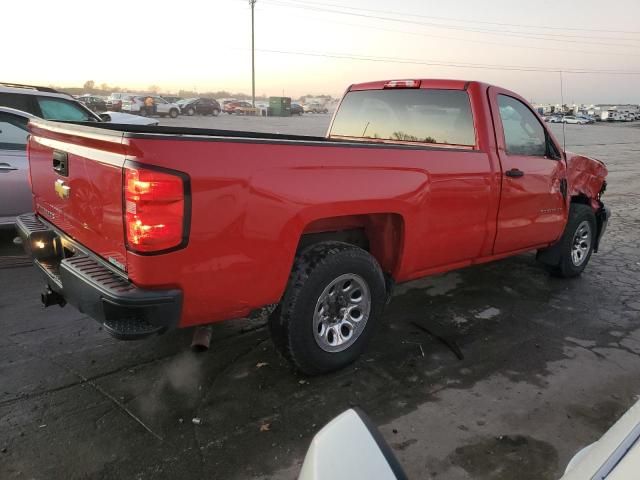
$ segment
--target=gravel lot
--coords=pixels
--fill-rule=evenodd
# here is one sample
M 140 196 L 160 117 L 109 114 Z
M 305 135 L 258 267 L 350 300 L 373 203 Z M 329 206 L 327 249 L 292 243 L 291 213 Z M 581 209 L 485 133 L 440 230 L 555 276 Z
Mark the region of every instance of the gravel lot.
M 640 334 L 638 286 L 640 282 L 640 128 L 632 124 L 598 124 L 566 127 L 568 149 L 604 159 L 610 170 L 605 200 L 614 212 L 603 244 L 582 277 L 569 281 L 550 278 L 529 254 L 399 286 L 385 316 L 385 322 L 365 356 L 350 368 L 324 377 L 304 378 L 294 374 L 273 350 L 262 318 L 217 324 L 210 352 L 196 355 L 188 350 L 191 331 L 179 331 L 142 341 L 123 343 L 109 338 L 96 323 L 69 307 L 43 310 L 38 299 L 42 281 L 6 233 L 0 238 L 0 319 L 5 333 L 0 339 L 0 479 L 100 478 L 155 479 L 195 478 L 220 479 L 294 479 L 312 435 L 332 417 L 355 404 L 371 415 L 412 479 L 558 479 L 573 453 L 598 438 L 635 400 L 640 388 Z M 331 115 L 310 115 L 287 119 L 223 116 L 217 118 L 185 117 L 163 120 L 162 124 L 323 135 Z M 442 339 L 458 344 L 464 358 L 459 360 Z M 428 327 L 430 335 L 412 325 L 412 321 Z

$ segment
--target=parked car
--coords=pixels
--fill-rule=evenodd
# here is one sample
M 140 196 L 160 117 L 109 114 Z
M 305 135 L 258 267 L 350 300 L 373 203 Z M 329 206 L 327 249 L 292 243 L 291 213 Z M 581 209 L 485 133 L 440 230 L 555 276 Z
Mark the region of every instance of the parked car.
M 562 123 L 571 124 L 578 124 L 583 125 L 589 123 L 588 121 L 582 118 L 574 116 L 569 115 L 565 115 L 562 119 Z
M 562 123 L 562 119 L 563 117 L 559 115 L 553 115 L 548 117 L 548 123 Z
M 311 104 L 306 104 L 303 106 L 305 113 L 328 113 L 328 109 L 323 105 L 319 103 L 309 103 Z
M 182 97 L 176 96 L 165 95 L 161 95 L 162 98 L 167 101 L 167 102 L 176 104 L 180 101 L 183 100 Z
M 122 102 L 140 94 L 136 93 L 126 92 L 114 92 L 108 97 L 106 102 L 107 110 L 119 112 L 122 108 Z
M 154 103 L 154 113 L 151 115 L 158 115 L 162 117 L 170 116 L 172 118 L 176 118 L 180 113 L 180 108 L 177 104 L 170 103 L 161 97 L 156 96 L 152 96 Z M 122 111 L 143 116 L 149 116 L 149 114 L 145 108 L 143 108 L 145 104 L 145 99 L 150 96 L 134 96 L 129 99 L 124 99 L 122 102 Z
M 603 162 L 566 151 L 523 98 L 505 89 L 473 81 L 426 79 L 370 82 L 349 87 L 324 137 L 166 127 L 162 130 L 95 123 L 96 128 L 34 120 L 28 150 L 37 214 L 18 217 L 18 231 L 49 286 L 42 298 L 45 305 L 69 303 L 100 322 L 106 331 L 120 338 L 139 338 L 177 327 L 190 327 L 244 316 L 271 307 L 270 330 L 275 344 L 300 372 L 315 374 L 336 370 L 356 360 L 372 336 L 394 284 L 536 250 L 538 260 L 559 277 L 578 277 L 598 249 L 611 212 L 602 202 L 607 170 Z M 53 240 L 66 246 L 64 258 L 50 246 Z
M 107 105 L 104 99 L 100 97 L 93 95 L 83 95 L 79 97 L 78 96 L 77 100 L 89 108 L 93 111 L 97 113 L 101 113 L 107 111 Z
M 231 114 L 236 113 L 241 114 L 244 112 L 243 109 L 253 108 L 251 103 L 246 101 L 232 101 L 225 104 L 223 108 L 224 108 L 225 113 Z
M 637 478 L 640 467 L 640 402 L 636 402 L 609 430 L 604 433 L 600 439 L 576 453 L 569 463 L 561 480 L 603 479 L 616 480 L 631 480 Z
M 404 480 L 408 478 L 393 451 L 369 417 L 360 408 L 353 408 L 342 413 L 333 419 L 314 436 L 305 457 L 297 480 Z M 583 480 L 587 479 L 610 480 L 635 480 L 640 470 L 640 402 L 637 402 L 597 441 L 579 451 L 569 462 L 563 476 L 558 480 Z M 352 455 L 339 455 L 345 451 L 351 451 Z M 499 465 L 501 459 L 493 457 L 493 461 Z M 358 449 L 353 449 L 352 445 L 358 445 Z
M 195 114 L 219 116 L 221 110 L 220 104 L 216 100 L 208 98 L 192 98 L 179 101 L 177 104 L 179 107 L 182 114 L 190 116 Z
M 299 116 L 303 115 L 304 111 L 303 107 L 299 104 L 295 103 L 291 103 L 290 111 L 291 115 L 299 115 Z
M 588 124 L 596 123 L 595 122 L 595 120 L 590 116 L 582 114 L 578 115 L 575 116 L 579 120 L 583 120 Z
M 27 144 L 28 130 L 27 126 L 30 119 L 36 117 L 27 113 L 12 108 L 0 107 L 0 229 L 11 228 L 15 225 L 15 220 L 18 215 L 32 211 L 32 197 L 28 177 Z
M 51 120 L 89 122 L 106 122 L 135 125 L 157 125 L 158 121 L 151 119 L 141 119 L 137 116 L 118 112 L 108 112 L 100 114 L 95 113 L 70 95 L 63 93 L 51 88 L 16 84 L 0 83 L 0 106 L 10 107 L 43 118 Z

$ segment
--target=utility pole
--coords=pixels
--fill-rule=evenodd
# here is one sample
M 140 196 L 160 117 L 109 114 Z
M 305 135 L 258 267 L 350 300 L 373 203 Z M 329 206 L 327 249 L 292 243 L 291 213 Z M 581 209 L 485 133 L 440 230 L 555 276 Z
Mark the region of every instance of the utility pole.
M 255 58 L 254 35 L 254 7 L 257 0 L 248 0 L 251 8 L 251 40 L 252 62 L 252 107 L 255 108 Z

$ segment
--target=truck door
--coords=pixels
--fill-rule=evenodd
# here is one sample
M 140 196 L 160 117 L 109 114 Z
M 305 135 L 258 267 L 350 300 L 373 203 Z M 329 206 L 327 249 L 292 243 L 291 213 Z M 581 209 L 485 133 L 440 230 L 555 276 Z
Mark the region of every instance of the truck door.
M 568 211 L 566 197 L 567 188 L 566 166 L 559 149 L 539 118 L 526 103 L 509 92 L 493 87 L 488 92 L 493 116 L 498 152 L 502 170 L 501 189 L 494 254 L 509 252 L 552 242 L 559 238 L 563 231 Z

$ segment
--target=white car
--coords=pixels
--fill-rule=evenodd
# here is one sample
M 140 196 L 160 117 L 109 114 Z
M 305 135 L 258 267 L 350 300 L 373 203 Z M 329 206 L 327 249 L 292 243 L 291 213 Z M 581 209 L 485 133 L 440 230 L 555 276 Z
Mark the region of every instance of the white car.
M 159 124 L 158 120 L 138 115 L 134 115 L 122 112 L 117 112 L 109 111 L 99 115 L 104 121 L 116 124 L 141 125 L 152 125 L 156 126 Z
M 303 109 L 305 113 L 328 113 L 328 110 L 326 106 L 316 102 L 312 103 L 306 104 L 303 105 Z
M 180 113 L 180 109 L 179 105 L 167 101 L 161 97 L 157 96 L 152 96 L 154 103 L 154 111 L 151 115 L 158 115 L 162 117 L 169 116 L 172 118 L 176 118 Z M 149 96 L 134 96 L 122 101 L 122 111 L 145 116 L 149 115 L 145 107 L 145 100 Z
M 562 122 L 562 123 L 571 124 L 578 124 L 583 125 L 589 123 L 588 121 L 582 118 L 567 115 L 563 117 Z
M 308 450 L 297 480 L 407 480 L 406 475 L 393 452 L 369 418 L 360 409 L 351 409 L 344 412 L 330 422 L 315 435 Z M 599 440 L 578 452 L 570 461 L 563 476 L 558 480 L 637 480 L 640 476 L 640 402 L 638 402 L 607 431 Z M 346 450 L 350 455 L 343 455 Z
M 63 93 L 51 88 L 17 84 L 0 83 L 0 106 L 13 108 L 32 115 L 49 120 L 85 122 L 106 122 L 139 125 L 158 125 L 158 121 L 153 119 L 145 119 L 135 115 L 117 112 L 110 112 L 99 114 L 95 113 L 70 95 Z

